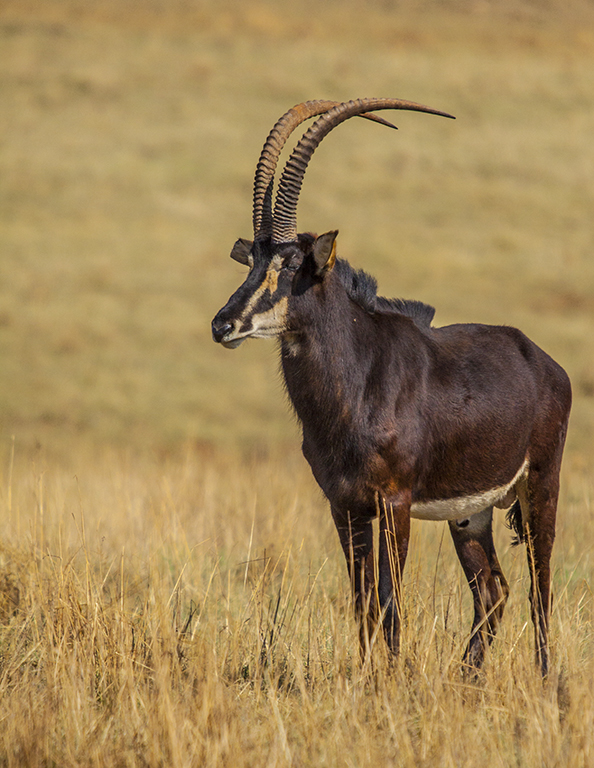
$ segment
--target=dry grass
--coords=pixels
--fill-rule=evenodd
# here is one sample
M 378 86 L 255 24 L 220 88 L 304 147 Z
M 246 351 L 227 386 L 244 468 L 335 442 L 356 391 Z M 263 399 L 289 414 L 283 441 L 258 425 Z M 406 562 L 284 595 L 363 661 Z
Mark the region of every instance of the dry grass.
M 574 500 L 563 499 L 563 517 L 570 524 L 560 532 L 553 627 L 554 673 L 543 686 L 534 666 L 531 628 L 527 624 L 527 576 L 523 550 L 509 548 L 509 532 L 498 529 L 504 567 L 512 585 L 512 595 L 500 635 L 481 678 L 473 683 L 461 678 L 459 660 L 470 624 L 470 602 L 448 537 L 442 542 L 443 526 L 416 524 L 407 571 L 402 659 L 390 670 L 378 644 L 374 671 L 360 668 L 343 564 L 325 506 L 297 455 L 241 463 L 231 457 L 193 452 L 169 461 L 109 454 L 91 468 L 84 460 L 84 477 L 23 461 L 5 464 L 1 513 L 4 525 L 0 575 L 1 594 L 0 753 L 3 765 L 171 765 L 329 765 L 476 766 L 487 752 L 495 766 L 589 766 L 594 756 L 593 705 L 592 555 L 584 552 L 581 522 L 591 514 L 591 483 L 573 475 Z
M 0 766 L 370 765 L 419 766 L 500 766 L 586 766 L 594 765 L 592 483 L 594 408 L 594 273 L 592 228 L 594 156 L 594 14 L 589 1 L 520 0 L 401 3 L 349 0 L 324 2 L 102 2 L 5 0 L 0 7 L 0 349 L 0 520 Z M 500 636 L 477 683 L 462 680 L 458 666 L 470 621 L 467 588 L 442 525 L 415 524 L 407 568 L 403 657 L 390 671 L 379 647 L 374 671 L 360 669 L 344 567 L 326 506 L 297 451 L 298 433 L 285 404 L 272 345 L 250 343 L 231 355 L 210 342 L 209 320 L 241 279 L 241 270 L 225 257 L 236 236 L 250 234 L 250 187 L 255 160 L 271 123 L 291 104 L 306 98 L 349 98 L 355 95 L 396 95 L 456 113 L 456 123 L 410 114 L 398 115 L 398 135 L 358 121 L 340 128 L 318 151 L 303 192 L 299 221 L 311 230 L 341 227 L 340 252 L 378 277 L 381 291 L 434 303 L 439 323 L 473 320 L 518 325 L 567 367 L 576 390 L 554 561 L 553 674 L 543 686 L 533 668 L 524 551 L 509 547 L 509 533 L 498 525 L 498 547 L 513 591 Z

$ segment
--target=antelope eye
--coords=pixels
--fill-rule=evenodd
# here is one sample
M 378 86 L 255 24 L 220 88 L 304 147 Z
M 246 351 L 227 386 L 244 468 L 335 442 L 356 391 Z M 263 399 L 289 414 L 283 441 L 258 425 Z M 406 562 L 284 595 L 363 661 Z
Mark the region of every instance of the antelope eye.
M 296 272 L 299 268 L 302 260 L 298 257 L 293 256 L 289 256 L 283 264 L 281 269 L 291 272 Z

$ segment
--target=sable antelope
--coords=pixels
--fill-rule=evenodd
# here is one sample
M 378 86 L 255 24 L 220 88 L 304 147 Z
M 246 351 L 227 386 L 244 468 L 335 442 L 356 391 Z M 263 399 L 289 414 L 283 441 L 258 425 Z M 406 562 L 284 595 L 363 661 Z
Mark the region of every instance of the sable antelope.
M 474 598 L 474 621 L 463 661 L 470 667 L 479 668 L 498 627 L 509 590 L 495 551 L 492 534 L 493 507 L 508 508 L 508 523 L 527 547 L 531 584 L 530 597 L 538 663 L 544 676 L 549 667 L 550 559 L 554 538 L 560 467 L 571 402 L 571 386 L 565 371 L 518 329 L 467 323 L 433 328 L 434 309 L 419 302 L 378 297 L 375 279 L 336 257 L 337 230 L 318 235 L 296 233 L 296 207 L 306 168 L 316 147 L 333 128 L 354 115 L 369 117 L 372 110 L 405 109 L 452 117 L 427 107 L 395 99 L 365 99 L 346 102 L 306 102 L 291 109 L 277 122 L 266 141 L 256 169 L 253 204 L 254 241 L 238 239 L 230 257 L 250 268 L 246 279 L 212 321 L 213 340 L 233 349 L 247 338 L 278 338 L 286 388 L 303 430 L 303 453 L 328 500 L 350 574 L 363 654 L 369 653 L 369 641 L 381 619 L 386 643 L 395 654 L 399 649 L 400 586 L 409 540 L 410 518 L 448 521 L 455 547 Z M 283 169 L 273 210 L 272 193 L 277 160 L 289 135 L 304 119 L 321 114 L 300 140 Z M 372 520 L 379 516 L 378 583 L 375 585 Z

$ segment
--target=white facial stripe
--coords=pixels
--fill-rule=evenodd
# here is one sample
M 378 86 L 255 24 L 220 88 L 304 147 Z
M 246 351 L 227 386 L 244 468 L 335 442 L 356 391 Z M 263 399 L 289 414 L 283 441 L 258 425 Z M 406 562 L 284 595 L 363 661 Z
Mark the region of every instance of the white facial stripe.
M 411 507 L 411 517 L 417 519 L 439 521 L 464 519 L 480 512 L 488 507 L 495 506 L 503 500 L 521 478 L 526 474 L 529 464 L 527 458 L 510 483 L 487 491 L 463 497 L 435 500 L 427 502 L 414 502 Z
M 288 297 L 284 297 L 269 310 L 263 313 L 256 315 L 252 318 L 252 329 L 249 334 L 252 338 L 269 338 L 277 336 L 284 330 L 288 306 Z
M 240 318 L 240 323 L 244 322 L 249 317 L 251 312 L 256 305 L 258 301 L 268 288 L 271 295 L 276 291 L 278 283 L 278 272 L 274 269 L 269 269 L 262 283 L 252 295 L 245 308 Z

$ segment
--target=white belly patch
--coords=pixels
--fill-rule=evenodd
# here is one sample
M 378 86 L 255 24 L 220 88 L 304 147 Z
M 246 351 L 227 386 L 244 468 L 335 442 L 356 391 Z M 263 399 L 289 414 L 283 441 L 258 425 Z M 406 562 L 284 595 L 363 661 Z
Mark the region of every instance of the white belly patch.
M 497 506 L 497 502 L 501 502 L 514 487 L 519 480 L 526 474 L 528 467 L 528 460 L 526 459 L 512 480 L 506 485 L 466 496 L 448 499 L 441 499 L 424 502 L 414 502 L 411 507 L 411 517 L 416 519 L 438 521 L 466 519 L 490 506 Z

